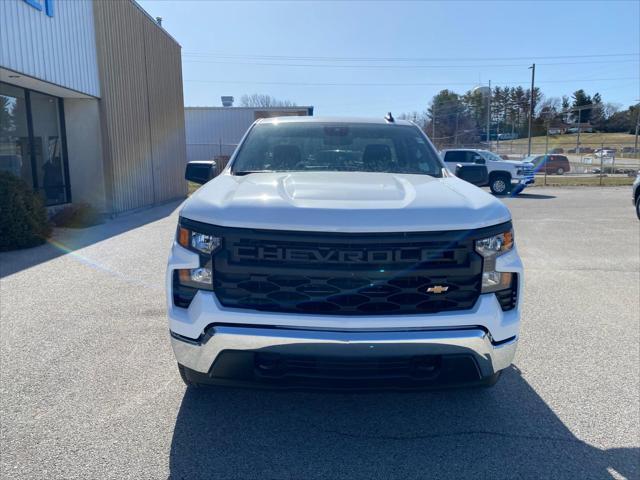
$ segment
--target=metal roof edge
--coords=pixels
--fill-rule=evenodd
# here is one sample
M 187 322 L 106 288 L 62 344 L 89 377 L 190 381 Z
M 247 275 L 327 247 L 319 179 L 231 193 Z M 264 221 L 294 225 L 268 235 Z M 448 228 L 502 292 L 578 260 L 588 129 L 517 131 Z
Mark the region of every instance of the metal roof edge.
M 136 6 L 147 18 L 149 20 L 166 35 L 179 46 L 181 50 L 182 46 L 163 26 L 159 24 L 154 17 L 150 14 L 135 0 L 129 0 L 132 4 Z

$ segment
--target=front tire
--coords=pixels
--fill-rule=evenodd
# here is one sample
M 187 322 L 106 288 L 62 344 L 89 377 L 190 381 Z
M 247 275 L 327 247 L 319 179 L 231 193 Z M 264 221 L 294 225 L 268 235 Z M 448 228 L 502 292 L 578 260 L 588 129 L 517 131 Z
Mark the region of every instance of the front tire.
M 559 175 L 563 175 L 564 173 L 564 169 L 562 167 L 558 167 L 560 168 L 557 168 L 556 173 Z
M 635 205 L 636 209 L 636 213 L 639 220 L 640 220 L 640 193 L 639 193 L 636 199 Z
M 495 195 L 505 195 L 509 193 L 510 189 L 510 178 L 506 175 L 497 175 L 492 178 L 489 185 L 491 192 Z

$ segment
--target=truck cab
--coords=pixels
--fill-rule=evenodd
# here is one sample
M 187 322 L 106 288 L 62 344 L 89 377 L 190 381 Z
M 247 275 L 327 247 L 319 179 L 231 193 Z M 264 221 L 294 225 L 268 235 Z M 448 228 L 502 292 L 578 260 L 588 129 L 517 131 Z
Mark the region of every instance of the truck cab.
M 451 171 L 455 171 L 456 165 L 485 165 L 488 173 L 488 182 L 487 184 L 494 195 L 505 195 L 511 193 L 516 194 L 521 192 L 526 186 L 531 185 L 535 182 L 534 173 L 534 166 L 529 162 L 506 160 L 503 159 L 491 151 L 478 149 L 448 149 L 441 151 L 441 156 Z

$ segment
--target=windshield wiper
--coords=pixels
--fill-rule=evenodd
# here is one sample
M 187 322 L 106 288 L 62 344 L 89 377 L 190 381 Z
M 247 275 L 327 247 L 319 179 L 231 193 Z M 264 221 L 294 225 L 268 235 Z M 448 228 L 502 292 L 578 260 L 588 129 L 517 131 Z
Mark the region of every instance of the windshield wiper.
M 272 173 L 275 171 L 271 170 L 246 170 L 244 171 L 232 171 L 233 175 L 240 176 L 242 176 L 254 173 Z

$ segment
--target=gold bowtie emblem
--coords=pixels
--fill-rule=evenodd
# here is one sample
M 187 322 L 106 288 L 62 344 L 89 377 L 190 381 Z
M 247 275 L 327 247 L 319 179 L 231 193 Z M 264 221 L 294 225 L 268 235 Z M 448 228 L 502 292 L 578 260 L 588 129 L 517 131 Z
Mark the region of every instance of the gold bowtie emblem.
M 425 290 L 429 293 L 440 294 L 449 290 L 449 286 L 436 285 L 434 286 L 430 287 Z

